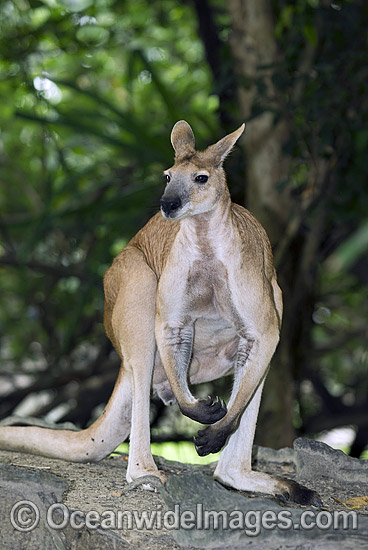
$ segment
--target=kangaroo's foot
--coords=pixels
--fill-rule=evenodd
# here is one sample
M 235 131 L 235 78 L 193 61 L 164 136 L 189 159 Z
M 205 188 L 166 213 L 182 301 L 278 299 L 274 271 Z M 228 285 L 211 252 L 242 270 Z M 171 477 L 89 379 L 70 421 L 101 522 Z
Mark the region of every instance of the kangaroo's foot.
M 247 471 L 243 471 L 236 469 L 227 472 L 218 471 L 218 466 L 214 473 L 214 478 L 224 485 L 240 490 L 272 495 L 277 497 L 285 502 L 294 502 L 305 506 L 310 505 L 318 507 L 322 506 L 321 500 L 317 492 L 299 484 L 297 482 L 277 476 L 272 476 L 263 472 Z
M 159 478 L 161 482 L 165 485 L 167 480 L 167 476 L 163 471 L 156 468 L 151 470 L 138 469 L 131 473 L 127 471 L 126 479 L 129 483 L 138 479 L 142 477 L 149 476 L 153 476 Z

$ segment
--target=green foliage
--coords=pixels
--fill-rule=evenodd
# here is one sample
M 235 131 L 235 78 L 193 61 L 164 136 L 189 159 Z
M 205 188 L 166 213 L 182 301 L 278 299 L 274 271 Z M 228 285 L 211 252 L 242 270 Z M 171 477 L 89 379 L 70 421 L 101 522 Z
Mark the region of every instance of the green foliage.
M 295 162 L 291 182 L 297 181 L 299 193 L 308 192 L 313 194 L 313 177 L 314 167 L 321 158 L 329 166 L 325 182 L 315 200 L 326 223 L 325 234 L 321 240 L 317 258 L 318 272 L 317 302 L 314 306 L 312 340 L 314 350 L 309 360 L 315 364 L 309 368 L 321 379 L 332 396 L 339 396 L 349 418 L 349 407 L 365 407 L 368 386 L 366 382 L 367 362 L 366 338 L 367 298 L 367 269 L 368 249 L 366 213 L 368 198 L 367 133 L 366 128 L 368 124 L 366 62 L 367 34 L 363 30 L 368 20 L 368 6 L 354 2 L 334 3 L 327 7 L 320 2 L 299 4 L 294 8 L 287 6 L 291 11 L 284 26 L 288 28 L 288 33 L 279 38 L 288 44 L 286 60 L 287 71 L 297 69 L 297 51 L 304 46 L 304 56 L 314 60 L 307 73 L 298 75 L 305 83 L 300 103 L 289 106 L 294 122 L 290 150 Z M 311 394 L 307 391 L 304 396 L 305 406 L 315 413 L 318 408 L 318 399 L 310 400 Z M 308 43 L 302 47 L 298 42 L 297 33 L 301 26 Z M 312 210 L 307 222 L 312 233 L 316 214 Z M 318 181 L 318 173 L 314 173 L 314 178 Z
M 164 443 L 151 443 L 151 450 L 154 455 L 158 455 L 170 460 L 192 464 L 209 464 L 218 461 L 221 452 L 202 457 L 198 456 L 192 443 L 187 441 L 175 442 L 168 441 Z M 129 443 L 123 443 L 114 451 L 118 453 L 129 453 Z
M 46 363 L 57 364 L 87 338 L 91 343 L 102 334 L 102 276 L 113 258 L 135 232 L 157 208 L 162 188 L 161 171 L 172 163 L 173 154 L 169 140 L 170 129 L 177 119 L 186 118 L 192 122 L 201 141 L 216 133 L 216 98 L 211 96 L 211 79 L 203 58 L 203 49 L 192 25 L 193 14 L 189 6 L 178 6 L 176 1 L 152 2 L 139 0 L 135 2 L 74 0 L 39 2 L 9 0 L 0 5 L 0 156 L 1 252 L 3 267 L 0 272 L 0 289 L 6 298 L 0 313 L 3 336 L 8 358 L 17 361 L 32 356 L 32 341 L 40 342 Z

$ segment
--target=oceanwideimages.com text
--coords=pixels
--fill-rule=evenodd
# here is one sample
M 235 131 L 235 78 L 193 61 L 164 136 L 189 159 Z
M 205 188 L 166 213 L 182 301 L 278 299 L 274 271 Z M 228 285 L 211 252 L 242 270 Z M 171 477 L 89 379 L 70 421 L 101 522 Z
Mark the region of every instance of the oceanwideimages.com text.
M 13 526 L 17 531 L 24 532 L 32 531 L 39 525 L 40 521 L 45 521 L 50 529 L 61 530 L 68 526 L 79 531 L 85 527 L 89 529 L 154 530 L 194 529 L 199 530 L 218 529 L 243 530 L 247 536 L 258 536 L 263 530 L 267 531 L 276 529 L 283 530 L 303 530 L 308 531 L 314 529 L 323 530 L 358 529 L 358 514 L 354 511 L 326 511 L 306 510 L 302 511 L 296 520 L 291 511 L 283 509 L 277 512 L 273 510 L 249 510 L 245 512 L 240 510 L 205 510 L 202 504 L 198 504 L 194 510 L 183 510 L 179 504 L 174 505 L 174 509 L 165 511 L 160 504 L 153 510 L 140 511 L 136 510 L 105 510 L 101 512 L 94 510 L 87 511 L 71 510 L 65 505 L 61 503 L 54 503 L 47 509 L 45 518 L 34 502 L 23 500 L 14 504 L 10 512 L 10 520 Z

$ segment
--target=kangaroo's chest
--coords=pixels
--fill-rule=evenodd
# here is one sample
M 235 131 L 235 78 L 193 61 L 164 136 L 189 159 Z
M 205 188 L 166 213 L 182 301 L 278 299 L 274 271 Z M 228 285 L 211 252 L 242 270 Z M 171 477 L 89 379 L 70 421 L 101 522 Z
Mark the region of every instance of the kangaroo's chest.
M 207 258 L 201 258 L 192 262 L 188 269 L 185 287 L 185 297 L 188 307 L 193 313 L 207 315 L 218 315 L 218 308 L 219 304 L 228 292 L 228 276 L 226 268 L 221 261 L 215 258 L 211 259 Z
M 233 269 L 233 263 L 232 258 L 235 253 L 234 246 L 229 246 L 219 234 L 213 236 L 207 231 L 200 232 L 189 225 L 184 225 L 177 235 L 160 278 L 158 289 L 158 296 L 157 305 L 159 314 L 171 325 L 180 324 L 196 320 L 200 318 L 211 319 L 228 316 L 232 292 L 231 281 L 235 279 L 232 275 Z
M 171 262 L 169 267 L 163 273 L 159 284 L 157 305 L 161 315 L 172 325 L 186 323 L 190 318 L 194 321 L 200 318 L 209 319 L 216 319 L 223 317 L 224 311 L 228 309 L 231 299 L 228 271 L 225 265 L 216 257 L 198 257 L 186 262 L 182 258 L 181 262 Z

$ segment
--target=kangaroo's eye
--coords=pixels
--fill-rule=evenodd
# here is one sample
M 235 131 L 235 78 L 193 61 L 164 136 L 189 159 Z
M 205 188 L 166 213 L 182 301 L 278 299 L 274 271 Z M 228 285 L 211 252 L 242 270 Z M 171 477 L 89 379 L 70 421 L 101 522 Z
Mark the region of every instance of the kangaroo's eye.
M 164 173 L 163 179 L 164 177 L 164 181 L 165 183 L 169 183 L 171 179 L 169 175 L 165 174 Z
M 197 175 L 195 178 L 195 182 L 202 184 L 206 183 L 208 180 L 208 176 L 203 174 L 201 175 Z

